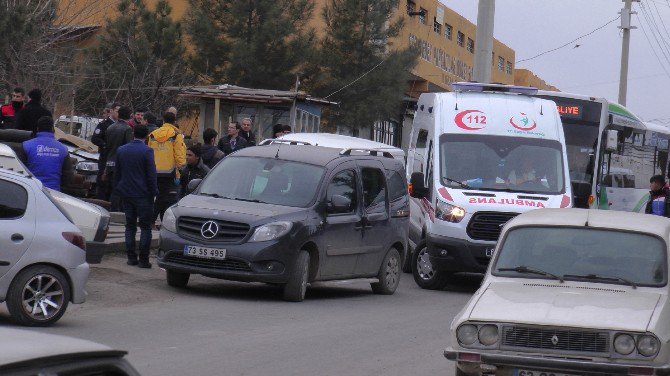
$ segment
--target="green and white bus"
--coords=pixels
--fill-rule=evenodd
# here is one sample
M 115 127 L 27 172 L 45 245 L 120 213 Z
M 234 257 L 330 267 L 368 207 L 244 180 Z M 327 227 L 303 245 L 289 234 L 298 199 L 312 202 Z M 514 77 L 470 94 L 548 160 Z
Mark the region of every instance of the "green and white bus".
M 573 207 L 643 212 L 649 197 L 649 177 L 659 174 L 668 177 L 668 160 L 670 129 L 659 125 L 645 123 L 625 107 L 602 98 L 598 98 L 559 92 L 539 91 L 538 96 L 552 100 L 556 103 L 563 125 L 568 156 L 568 166 L 572 185 Z

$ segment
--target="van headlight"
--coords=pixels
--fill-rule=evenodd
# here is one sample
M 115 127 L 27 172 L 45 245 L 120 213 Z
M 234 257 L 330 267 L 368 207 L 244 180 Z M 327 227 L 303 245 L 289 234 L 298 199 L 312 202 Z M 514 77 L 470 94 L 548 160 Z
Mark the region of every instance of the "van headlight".
M 635 349 L 636 343 L 635 345 L 635 340 L 631 335 L 627 334 L 620 334 L 615 337 L 614 344 L 614 348 L 616 352 L 622 355 L 628 355 L 632 353 Z
M 462 345 L 467 346 L 474 345 L 478 338 L 478 330 L 476 326 L 471 324 L 464 324 L 459 326 L 456 333 L 458 342 Z
M 279 238 L 287 234 L 291 229 L 293 224 L 290 222 L 283 221 L 279 222 L 274 222 L 266 224 L 256 228 L 249 242 L 258 242 L 274 240 Z
M 163 228 L 168 231 L 175 233 L 177 232 L 177 226 L 176 228 L 177 221 L 176 217 L 171 207 L 166 210 L 163 216 L 163 218 L 161 224 L 161 228 Z
M 437 200 L 436 211 L 436 217 L 441 220 L 450 222 L 455 223 L 459 223 L 465 216 L 466 212 L 463 208 L 444 202 L 440 200 Z
M 660 348 L 660 341 L 656 337 L 649 335 L 643 335 L 638 338 L 637 344 L 637 348 L 639 353 L 644 356 L 649 357 L 655 356 L 659 352 Z

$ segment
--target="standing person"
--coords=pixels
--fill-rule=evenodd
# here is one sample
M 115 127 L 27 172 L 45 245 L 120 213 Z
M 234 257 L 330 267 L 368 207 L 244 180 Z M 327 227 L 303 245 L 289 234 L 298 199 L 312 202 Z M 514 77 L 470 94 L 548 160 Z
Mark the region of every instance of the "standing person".
M 201 149 L 201 144 L 196 144 L 188 147 L 186 154 L 186 166 L 180 171 L 181 179 L 180 177 L 181 185 L 181 197 L 188 195 L 188 185 L 191 180 L 204 178 L 211 169 L 203 163 Z
M 18 87 L 12 91 L 11 96 L 11 102 L 0 107 L 0 129 L 15 129 L 15 117 L 18 112 L 24 108 L 25 96 L 25 89 Z
M 650 197 L 645 209 L 645 213 L 666 217 L 670 217 L 670 189 L 666 183 L 665 178 L 661 175 L 656 175 L 650 178 Z
M 133 128 L 137 125 L 141 124 L 143 119 L 144 113 L 148 112 L 148 109 L 144 108 L 139 108 L 134 111 L 132 115 L 132 119 L 128 122 L 128 125 L 132 128 Z
M 105 172 L 107 157 L 107 144 L 106 133 L 108 128 L 118 120 L 118 111 L 121 106 L 117 103 L 109 103 L 105 108 L 108 114 L 106 118 L 97 125 L 91 138 L 91 142 L 98 147 L 99 154 L 98 165 L 98 175 L 96 179 L 96 195 L 98 199 L 109 201 L 110 197 L 109 181 L 102 178 Z
M 256 137 L 252 130 L 252 120 L 249 118 L 244 118 L 241 123 L 242 128 L 239 134 L 240 137 L 245 139 L 248 147 L 252 146 L 256 146 Z
M 27 141 L 23 142 L 23 149 L 27 157 L 27 166 L 31 173 L 47 187 L 60 192 L 61 180 L 63 176 L 63 169 L 65 168 L 66 158 L 69 158 L 67 147 L 55 139 L 54 130 L 54 121 L 50 116 L 45 116 L 38 119 L 36 127 L 36 137 Z
M 175 126 L 176 116 L 170 112 L 165 112 L 163 115 L 164 122 L 162 126 L 151 133 L 148 140 L 148 146 L 154 150 L 155 162 L 157 171 L 158 193 L 154 208 L 154 221 L 158 216 L 162 220 L 164 212 L 172 205 L 178 201 L 180 183 L 179 168 L 185 165 L 186 159 L 186 147 L 184 141 L 184 137 Z
M 216 137 L 218 136 L 218 132 L 212 128 L 207 128 L 203 133 L 203 137 L 204 143 L 201 147 L 201 157 L 204 164 L 211 169 L 226 155 L 216 146 Z
M 149 112 L 145 113 L 144 112 L 143 119 L 141 123 L 141 124 L 147 126 L 148 130 L 149 128 L 149 133 L 150 133 L 157 129 L 158 127 L 156 124 L 157 119 L 156 116 Z
M 239 133 L 241 129 L 241 125 L 237 122 L 231 122 L 228 126 L 228 135 L 224 137 L 219 140 L 218 147 L 226 156 L 238 150 L 242 149 L 247 146 L 246 141 L 241 137 L 239 137 Z
M 39 89 L 33 89 L 28 93 L 29 101 L 24 107 L 24 108 L 17 113 L 15 118 L 16 122 L 16 128 L 22 130 L 31 131 L 34 137 L 37 130 L 37 122 L 41 117 L 46 116 L 50 117 L 52 116 L 51 112 L 41 105 L 42 95 L 42 91 Z
M 151 221 L 153 216 L 153 210 L 154 198 L 157 193 L 157 176 L 153 150 L 144 144 L 149 133 L 147 126 L 137 125 L 134 129 L 134 140 L 118 148 L 115 158 L 116 165 L 115 180 L 115 194 L 122 198 L 123 208 L 125 215 L 125 242 L 128 260 L 127 265 L 137 265 L 141 268 L 152 268 L 149 260 L 150 248 L 152 237 Z M 136 249 L 136 235 L 138 224 L 138 218 L 141 231 L 139 246 Z
M 106 142 L 107 159 L 105 173 L 105 178 L 109 184 L 109 195 L 111 203 L 111 211 L 119 211 L 122 209 L 121 200 L 119 196 L 115 194 L 114 186 L 116 179 L 114 178 L 117 149 L 133 140 L 133 129 L 128 125 L 131 115 L 131 109 L 126 106 L 121 106 L 118 111 L 118 121 L 107 128 L 106 133 L 107 144 Z

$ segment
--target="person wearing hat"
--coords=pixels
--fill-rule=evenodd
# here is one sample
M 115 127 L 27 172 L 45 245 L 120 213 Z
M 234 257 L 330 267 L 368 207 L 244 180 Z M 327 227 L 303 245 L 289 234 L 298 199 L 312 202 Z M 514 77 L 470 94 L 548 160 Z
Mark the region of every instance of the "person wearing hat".
M 67 147 L 63 144 L 55 139 L 54 130 L 54 120 L 49 116 L 42 116 L 37 121 L 35 138 L 23 142 L 22 146 L 27 158 L 27 167 L 34 176 L 43 183 L 44 186 L 60 192 L 61 181 L 66 160 L 69 156 Z
M 196 144 L 188 147 L 186 154 L 186 166 L 180 171 L 181 193 L 181 198 L 189 194 L 188 189 L 188 184 L 195 179 L 203 179 L 211 169 L 203 163 L 202 157 L 202 149 L 201 144 Z
M 103 112 L 107 114 L 106 118 L 97 125 L 91 138 L 91 142 L 98 147 L 99 154 L 98 165 L 98 174 L 96 180 L 96 198 L 107 201 L 109 201 L 111 192 L 108 181 L 105 181 L 102 177 L 105 171 L 107 159 L 107 143 L 106 132 L 108 127 L 118 121 L 118 111 L 121 106 L 117 103 L 107 103 Z

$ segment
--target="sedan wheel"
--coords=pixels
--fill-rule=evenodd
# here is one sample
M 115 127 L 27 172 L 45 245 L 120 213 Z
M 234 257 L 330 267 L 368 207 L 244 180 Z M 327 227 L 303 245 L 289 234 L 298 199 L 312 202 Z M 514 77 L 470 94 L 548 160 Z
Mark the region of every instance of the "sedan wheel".
M 70 289 L 67 279 L 57 269 L 47 266 L 35 266 L 26 269 L 17 275 L 11 286 L 8 294 L 7 305 L 12 318 L 19 324 L 30 326 L 45 326 L 54 323 L 64 314 L 70 299 Z

